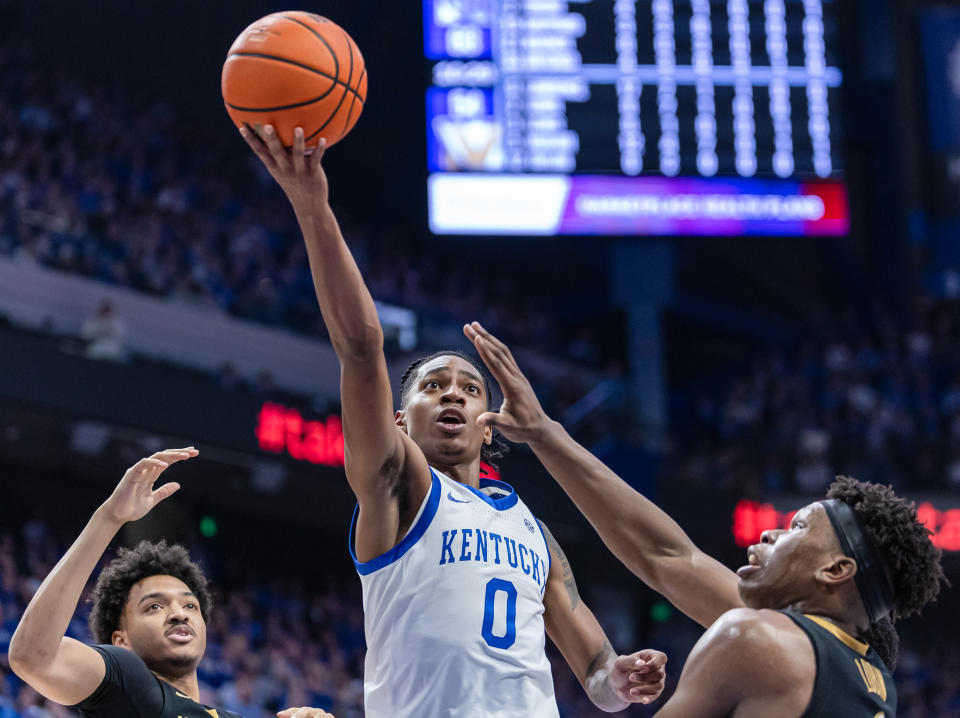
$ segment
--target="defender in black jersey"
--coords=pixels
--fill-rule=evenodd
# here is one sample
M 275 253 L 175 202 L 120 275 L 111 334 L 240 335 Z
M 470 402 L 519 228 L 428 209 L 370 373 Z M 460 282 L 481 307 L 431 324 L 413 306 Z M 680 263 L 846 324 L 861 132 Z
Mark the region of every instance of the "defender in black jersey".
M 896 712 L 896 697 L 890 673 L 897 654 L 893 620 L 920 612 L 923 606 L 936 598 L 944 578 L 938 549 L 931 543 L 929 530 L 918 521 L 915 506 L 897 497 L 890 488 L 838 476 L 825 501 L 813 503 L 796 513 L 789 530 L 764 531 L 761 542 L 748 550 L 748 564 L 734 573 L 698 549 L 671 518 L 623 481 L 546 416 L 507 347 L 475 323 L 464 329 L 503 391 L 508 412 L 486 413 L 480 420 L 499 429 L 509 440 L 526 442 L 622 562 L 687 615 L 708 628 L 689 656 L 674 695 L 656 716 L 660 718 L 891 718 Z
M 102 645 L 93 648 L 101 655 L 105 665 L 105 677 L 92 695 L 73 707 L 85 718 L 139 718 L 144 715 L 159 718 L 240 718 L 238 714 L 204 705 L 153 674 L 141 658 L 130 650 L 116 646 Z
M 133 550 L 124 550 L 100 573 L 89 624 L 101 646 L 90 647 L 64 635 L 86 582 L 116 532 L 128 521 L 137 520 L 180 488 L 175 482 L 152 488 L 162 472 L 172 464 L 198 455 L 196 448 L 162 451 L 138 462 L 126 472 L 113 493 L 95 513 L 76 541 L 42 584 L 31 601 L 9 645 L 8 660 L 13 671 L 47 699 L 73 707 L 85 718 L 241 718 L 238 714 L 200 704 L 197 669 L 206 647 L 206 620 L 212 607 L 204 575 L 181 546 L 142 542 Z M 333 718 L 316 708 L 292 708 L 278 713 L 279 718 Z
M 813 645 L 817 667 L 813 693 L 804 716 L 810 718 L 833 715 L 852 716 L 895 716 L 897 703 L 895 684 L 885 664 L 874 649 L 846 633 L 829 620 L 817 616 L 783 612 L 803 630 Z

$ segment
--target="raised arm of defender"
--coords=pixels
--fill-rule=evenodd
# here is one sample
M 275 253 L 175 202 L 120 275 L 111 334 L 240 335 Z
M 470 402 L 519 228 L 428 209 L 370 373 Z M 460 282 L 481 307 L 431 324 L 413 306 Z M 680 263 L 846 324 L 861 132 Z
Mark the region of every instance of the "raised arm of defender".
M 397 543 L 404 519 L 396 499 L 398 485 L 403 484 L 413 507 L 418 507 L 428 492 L 430 473 L 424 456 L 394 424 L 393 396 L 383 350 L 383 335 L 374 302 L 342 235 L 328 201 L 328 182 L 321 163 L 324 152 L 323 141 L 311 155 L 306 154 L 302 128 L 296 128 L 293 148 L 284 148 L 272 126 L 266 125 L 261 136 L 244 127 L 241 134 L 289 198 L 304 236 L 319 306 L 332 343 L 341 363 L 341 397 L 347 478 L 360 506 L 356 539 L 357 558 L 364 562 L 388 551 Z
M 738 579 L 734 573 L 696 547 L 680 527 L 665 513 L 641 495 L 567 434 L 563 427 L 546 415 L 508 348 L 475 321 L 463 329 L 502 388 L 505 399 L 500 411 L 483 414 L 479 420 L 494 425 L 510 440 L 527 443 L 593 526 L 608 548 L 635 574 L 689 617 L 707 628 L 728 609 L 744 606 L 737 591 Z
M 178 490 L 180 484 L 168 483 L 158 488 L 153 488 L 161 473 L 173 463 L 196 456 L 198 452 L 192 447 L 161 452 L 141 460 L 127 471 L 113 493 L 94 514 L 78 538 L 44 581 L 31 600 L 10 642 L 8 657 L 12 670 L 42 695 L 58 703 L 72 705 L 84 700 L 95 691 L 105 675 L 105 664 L 100 654 L 90 647 L 65 635 L 86 582 L 112 539 L 123 524 L 141 518 L 157 504 Z

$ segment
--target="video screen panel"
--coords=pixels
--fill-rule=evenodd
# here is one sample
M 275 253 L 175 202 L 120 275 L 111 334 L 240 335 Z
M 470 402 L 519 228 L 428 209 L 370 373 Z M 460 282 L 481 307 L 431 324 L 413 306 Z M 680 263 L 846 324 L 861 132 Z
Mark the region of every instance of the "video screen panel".
M 425 53 L 433 80 L 427 92 L 429 196 L 431 229 L 440 234 L 688 234 L 842 235 L 849 227 L 838 121 L 842 75 L 837 66 L 835 9 L 832 0 L 424 0 Z

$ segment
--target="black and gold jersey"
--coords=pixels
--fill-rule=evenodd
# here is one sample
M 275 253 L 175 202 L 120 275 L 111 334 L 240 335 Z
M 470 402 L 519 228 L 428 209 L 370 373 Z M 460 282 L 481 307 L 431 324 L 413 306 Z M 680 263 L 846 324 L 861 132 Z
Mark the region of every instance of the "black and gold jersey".
M 129 650 L 114 646 L 103 645 L 94 647 L 103 657 L 106 668 L 105 676 L 98 688 L 86 699 L 74 707 L 82 718 L 243 718 L 235 713 L 203 705 L 193 700 L 153 674 L 140 657 Z
M 810 703 L 802 718 L 893 718 L 896 714 L 896 691 L 892 677 L 877 653 L 866 644 L 851 636 L 826 619 L 812 615 L 781 611 L 788 616 L 807 634 L 814 648 L 817 670 L 813 693 Z

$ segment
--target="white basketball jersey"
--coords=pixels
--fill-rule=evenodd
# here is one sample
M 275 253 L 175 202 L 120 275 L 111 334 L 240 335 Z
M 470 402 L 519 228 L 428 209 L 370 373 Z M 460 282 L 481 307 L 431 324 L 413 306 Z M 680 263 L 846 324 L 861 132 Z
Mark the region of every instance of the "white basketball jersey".
M 368 562 L 358 562 L 354 551 L 355 512 L 349 546 L 362 581 L 367 649 L 364 681 L 366 714 L 372 718 L 558 718 L 550 665 L 546 656 L 543 596 L 550 565 L 549 550 L 541 527 L 510 486 L 498 481 L 481 478 L 479 491 L 432 470 L 432 486 L 408 533 L 391 551 Z

